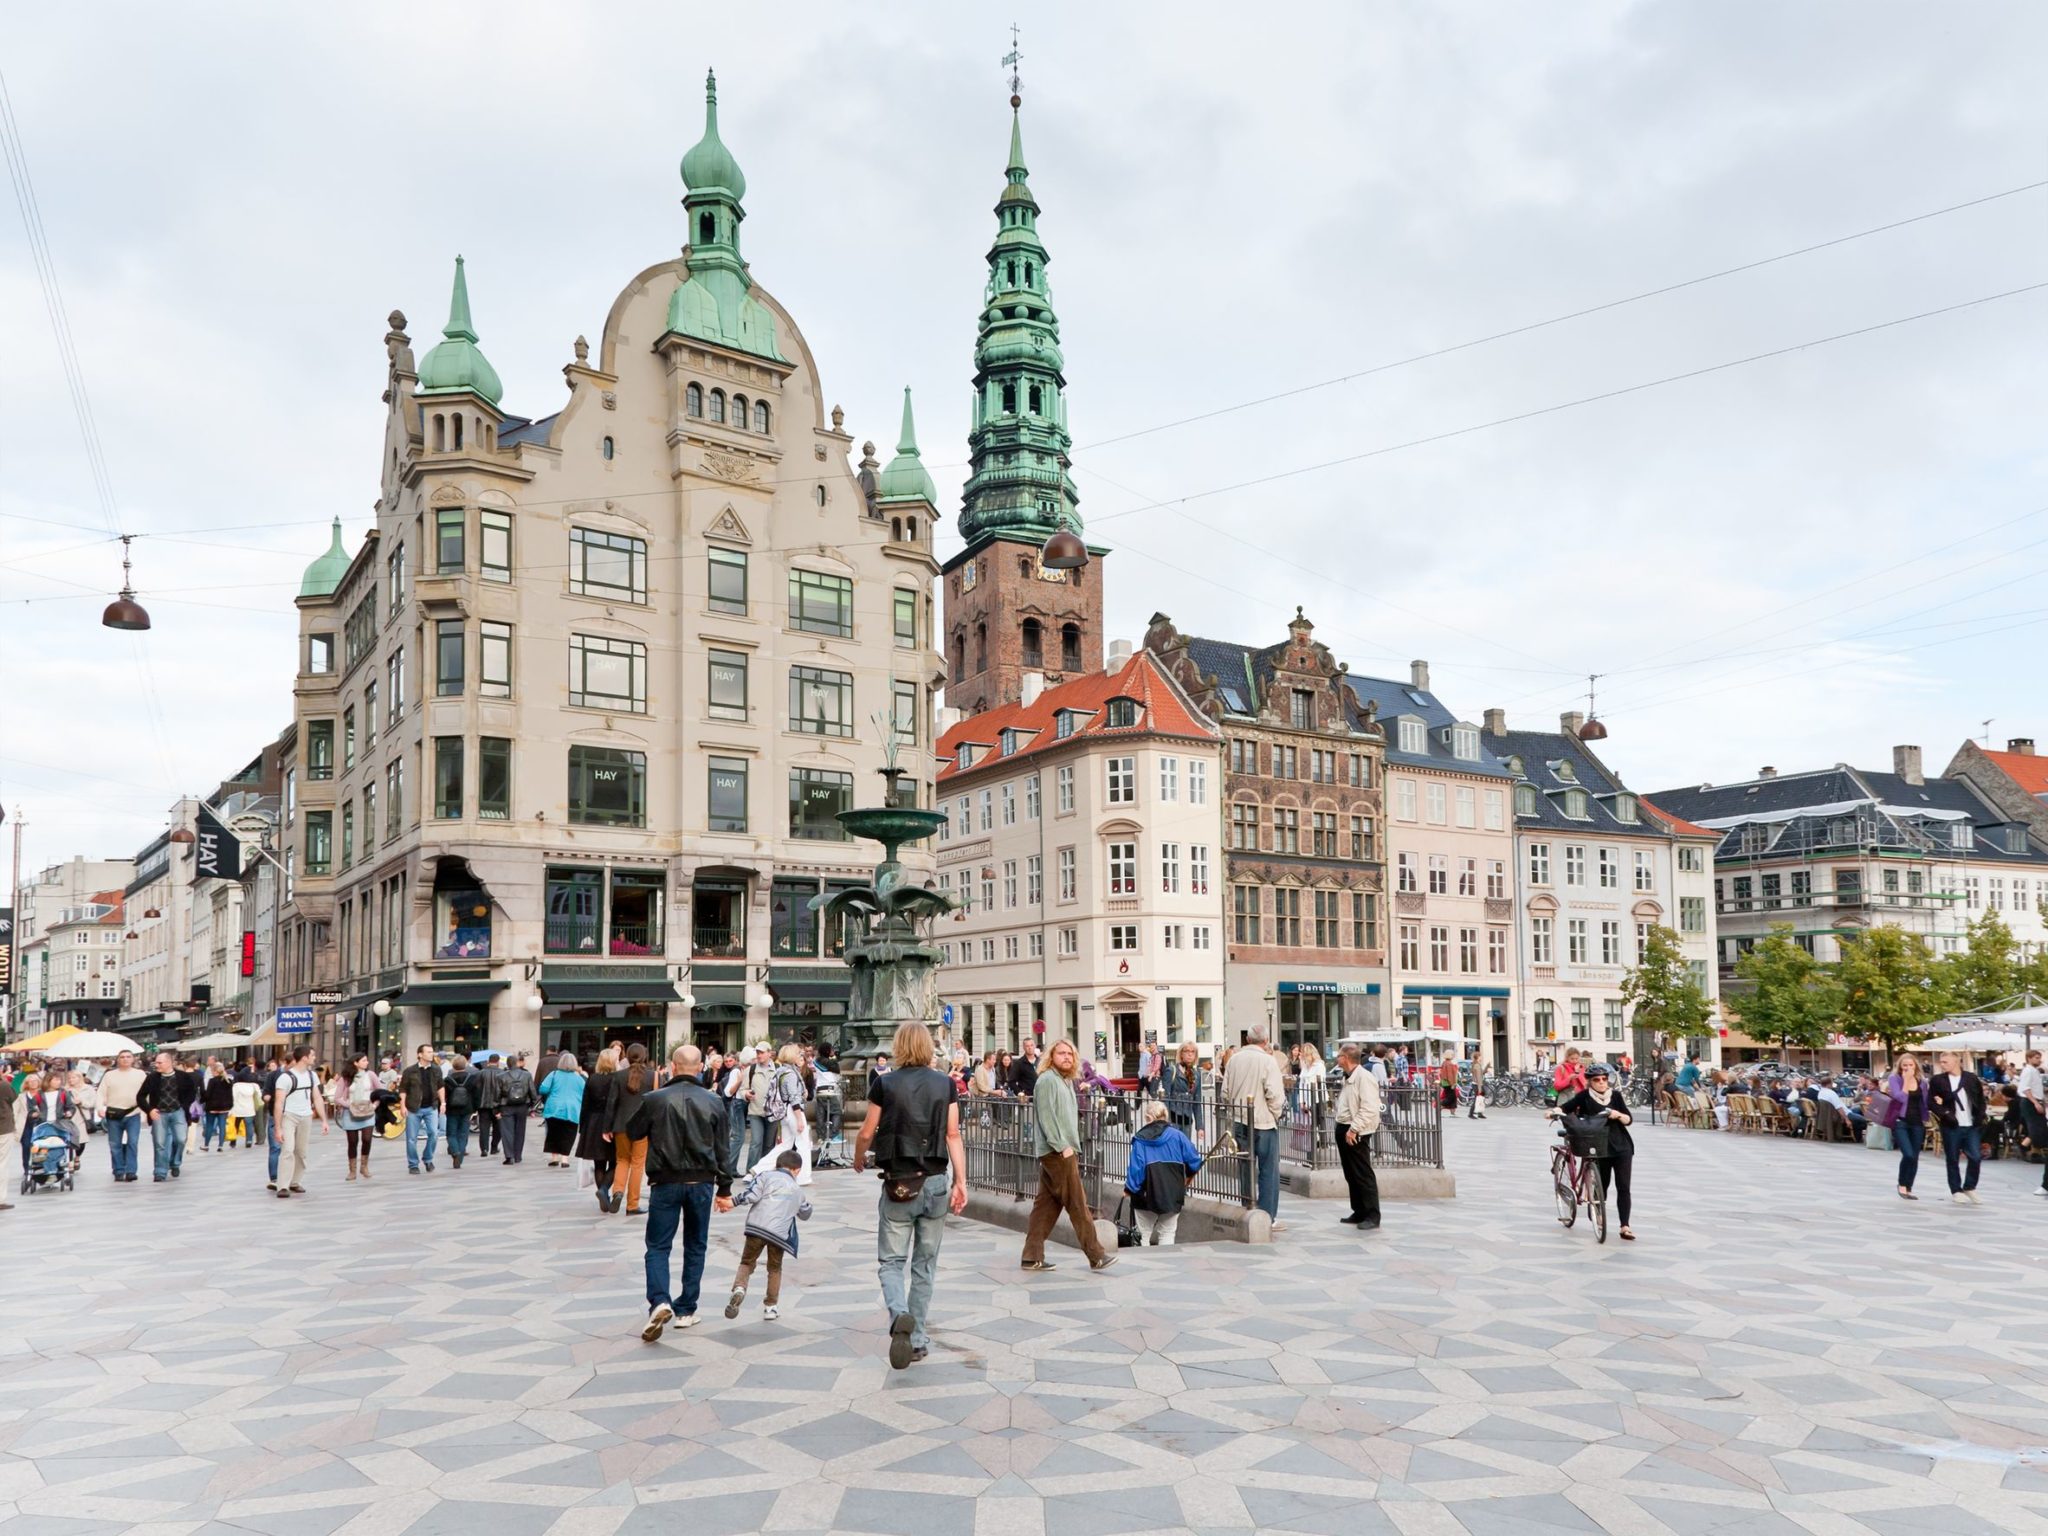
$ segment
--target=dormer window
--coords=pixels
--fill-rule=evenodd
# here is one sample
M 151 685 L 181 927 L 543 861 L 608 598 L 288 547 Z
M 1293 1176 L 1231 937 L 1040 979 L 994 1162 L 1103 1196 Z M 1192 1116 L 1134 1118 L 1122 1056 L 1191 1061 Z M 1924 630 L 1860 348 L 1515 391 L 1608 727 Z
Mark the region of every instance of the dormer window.
M 1534 786 L 1522 782 L 1515 787 L 1515 807 L 1517 816 L 1536 816 L 1539 812 L 1538 793 Z
M 2026 854 L 2028 850 L 2028 830 L 2023 826 L 2015 825 L 2008 828 L 2006 832 L 2006 841 L 2007 851 L 2014 854 Z
M 1138 722 L 1138 704 L 1129 698 L 1113 698 L 1108 702 L 1106 710 L 1106 724 L 1112 728 L 1125 728 L 1134 727 Z
M 1014 755 L 1021 747 L 1026 739 L 1024 732 L 1016 728 L 1006 728 L 1001 732 L 1000 741 L 1001 755 L 1006 756 Z
M 1633 824 L 1639 821 L 1637 803 L 1634 796 L 1629 794 L 1616 795 L 1613 805 L 1613 814 L 1618 821 Z
M 956 767 L 963 770 L 972 767 L 974 759 L 974 750 L 971 744 L 963 743 L 956 750 Z
M 1951 846 L 1957 849 L 1969 849 L 1974 847 L 1974 826 L 1966 821 L 1958 821 L 1951 827 Z
M 1466 724 L 1456 724 L 1451 728 L 1450 739 L 1453 756 L 1461 761 L 1477 761 L 1479 757 L 1479 733 L 1476 727 Z
M 1517 755 L 1511 755 L 1506 760 L 1506 765 L 1510 773 L 1518 777 L 1522 776 L 1524 772 L 1523 760 Z
M 1063 739 L 1073 736 L 1078 730 L 1083 717 L 1081 712 L 1069 709 L 1058 710 L 1055 718 L 1057 738 Z
M 1417 717 L 1403 716 L 1397 720 L 1397 747 L 1403 753 L 1413 755 L 1425 755 L 1427 750 L 1424 722 Z
M 1583 820 L 1589 819 L 1589 802 L 1586 792 L 1581 789 L 1573 789 L 1566 792 L 1564 799 L 1564 809 L 1567 817 Z
M 1554 765 L 1554 771 L 1556 778 L 1562 782 L 1571 783 L 1576 781 L 1576 774 L 1574 766 L 1571 762 L 1562 760 Z
M 1740 842 L 1741 851 L 1745 853 L 1761 852 L 1767 848 L 1769 841 L 1769 831 L 1764 825 L 1752 823 L 1743 827 Z

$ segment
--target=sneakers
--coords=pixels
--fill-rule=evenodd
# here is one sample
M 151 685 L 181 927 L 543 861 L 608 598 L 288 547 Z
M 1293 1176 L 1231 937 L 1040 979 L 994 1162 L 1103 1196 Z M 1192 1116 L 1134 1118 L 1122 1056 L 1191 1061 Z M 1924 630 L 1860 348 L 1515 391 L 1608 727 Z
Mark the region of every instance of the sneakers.
M 1965 1204 L 1970 1203 L 1969 1198 L 1965 1193 L 1958 1191 L 1952 1193 L 1952 1202 L 1959 1204 Z
M 656 1304 L 650 1311 L 647 1322 L 640 1333 L 644 1342 L 657 1342 L 665 1329 L 675 1316 L 670 1303 L 662 1302 Z
M 764 1321 L 776 1321 L 779 1317 L 779 1307 L 775 1305 L 764 1305 L 763 1316 Z
M 432 1160 L 427 1160 L 424 1164 L 425 1171 L 430 1172 L 434 1171 L 435 1166 Z
M 1287 1224 L 1281 1220 L 1275 1219 L 1270 1224 L 1270 1231 L 1276 1233 L 1287 1230 Z
M 1020 1265 L 1021 1269 L 1028 1272 L 1049 1272 L 1057 1267 L 1053 1264 L 1043 1259 L 1022 1261 Z
M 910 1354 L 910 1364 L 922 1363 L 928 1356 L 928 1348 L 919 1347 L 912 1350 Z
M 892 1368 L 898 1370 L 906 1369 L 912 1362 L 915 1351 L 912 1341 L 914 1320 L 908 1312 L 894 1314 L 890 1327 L 889 1361 Z
M 286 1199 L 290 1198 L 290 1190 L 283 1188 L 276 1188 L 275 1192 L 278 1199 Z
M 411 1176 L 417 1176 L 421 1174 L 421 1168 L 416 1165 L 408 1165 L 407 1173 Z
M 1975 1190 L 1965 1191 L 1965 1195 L 1970 1204 L 1981 1206 L 1982 1202 Z
M 693 1312 L 681 1315 L 675 1319 L 675 1326 L 680 1329 L 684 1329 L 696 1326 L 699 1320 L 699 1315 Z
M 2032 1191 L 2035 1196 L 2042 1197 L 2048 1197 L 2048 1186 L 2039 1187 Z
M 735 1288 L 731 1292 L 723 1315 L 729 1320 L 737 1318 L 741 1309 L 745 1295 L 744 1289 Z
M 1112 1266 L 1117 1261 L 1117 1255 L 1113 1253 L 1105 1253 L 1101 1258 L 1089 1261 L 1091 1270 L 1100 1272 Z

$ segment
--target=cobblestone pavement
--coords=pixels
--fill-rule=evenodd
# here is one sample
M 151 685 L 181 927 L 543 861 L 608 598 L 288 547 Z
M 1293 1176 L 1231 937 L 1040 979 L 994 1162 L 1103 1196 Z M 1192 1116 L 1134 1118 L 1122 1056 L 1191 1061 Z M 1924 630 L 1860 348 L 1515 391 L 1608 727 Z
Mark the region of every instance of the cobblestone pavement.
M 1542 1532 L 2048 1533 L 2048 1201 L 2031 1197 L 2039 1170 L 1987 1164 L 1984 1208 L 1948 1204 L 1936 1163 L 1913 1206 L 1895 1197 L 1887 1156 L 1664 1128 L 1640 1132 L 1638 1243 L 1600 1246 L 1551 1217 L 1542 1123 L 1525 1110 L 1447 1127 L 1458 1201 L 1391 1206 L 1380 1234 L 1353 1234 L 1331 1204 L 1289 1201 L 1275 1246 L 1136 1251 L 1098 1278 L 1068 1249 L 1056 1274 L 1021 1276 L 1017 1236 L 956 1220 L 947 1238 L 930 1363 L 891 1373 L 871 1264 L 873 1183 L 825 1172 L 776 1324 L 750 1310 L 644 1346 L 637 1223 L 602 1217 L 566 1171 L 483 1162 L 410 1179 L 387 1146 L 372 1184 L 343 1184 L 339 1137 L 317 1138 L 308 1199 L 267 1198 L 257 1153 L 197 1154 L 178 1184 L 111 1186 L 97 1139 L 78 1191 L 23 1200 L 0 1218 L 0 1266 L 10 1323 L 0 1341 L 0 1531 L 519 1536 L 822 1531 L 1073 1536 L 1172 1529 L 1529 1536 Z M 723 1296 L 740 1225 L 720 1220 L 706 1298 Z

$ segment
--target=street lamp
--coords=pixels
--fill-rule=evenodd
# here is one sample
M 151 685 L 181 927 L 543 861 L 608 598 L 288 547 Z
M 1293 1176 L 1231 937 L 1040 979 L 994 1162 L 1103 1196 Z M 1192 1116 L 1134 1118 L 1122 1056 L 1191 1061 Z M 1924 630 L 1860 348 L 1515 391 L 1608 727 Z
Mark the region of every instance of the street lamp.
M 387 998 L 379 998 L 372 1005 L 371 1010 L 375 1016 L 381 1019 L 389 1016 L 392 1010 L 391 1001 Z
M 1079 536 L 1069 530 L 1061 529 L 1050 536 L 1041 547 L 1040 562 L 1044 568 L 1054 570 L 1075 570 L 1083 568 L 1089 563 L 1089 555 L 1085 544 Z
M 130 571 L 130 549 L 133 535 L 124 534 L 119 536 L 123 546 L 123 585 L 117 598 L 104 609 L 101 623 L 105 628 L 128 631 L 147 631 L 152 627 L 149 613 L 135 600 Z

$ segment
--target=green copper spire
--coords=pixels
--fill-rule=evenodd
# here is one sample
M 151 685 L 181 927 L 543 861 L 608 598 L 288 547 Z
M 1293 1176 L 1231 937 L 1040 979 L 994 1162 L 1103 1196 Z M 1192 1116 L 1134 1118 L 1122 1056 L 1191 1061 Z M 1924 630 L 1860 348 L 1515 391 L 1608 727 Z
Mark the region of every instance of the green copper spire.
M 1050 260 L 1035 230 L 1039 208 L 1028 184 L 1017 99 L 1013 93 L 1013 119 L 1004 185 L 995 208 L 999 230 L 987 257 L 989 271 L 975 349 L 975 390 L 970 435 L 971 473 L 964 491 L 960 530 L 970 546 L 1002 535 L 1037 544 L 1059 529 L 1081 532 L 1077 495 L 1067 468 L 1072 439 L 1068 431 L 1059 333 L 1045 272 Z
M 341 520 L 337 517 L 333 520 L 330 548 L 306 568 L 299 593 L 299 597 L 325 597 L 334 594 L 345 576 L 351 562 L 344 546 Z
M 905 387 L 901 429 L 896 455 L 879 476 L 876 499 L 881 502 L 914 501 L 937 507 L 937 492 L 932 476 L 922 463 L 916 441 L 910 388 Z
M 719 135 L 715 74 L 706 73 L 706 127 L 702 138 L 681 161 L 691 240 L 685 249 L 689 273 L 670 298 L 668 331 L 779 361 L 785 360 L 777 347 L 773 313 L 750 293 L 751 277 L 739 249 L 739 226 L 745 216 L 741 203 L 747 185 L 743 174 Z
M 473 392 L 496 406 L 502 397 L 502 386 L 497 374 L 477 346 L 477 335 L 472 325 L 463 257 L 457 255 L 449 320 L 444 330 L 444 340 L 430 350 L 420 364 L 418 394 Z

